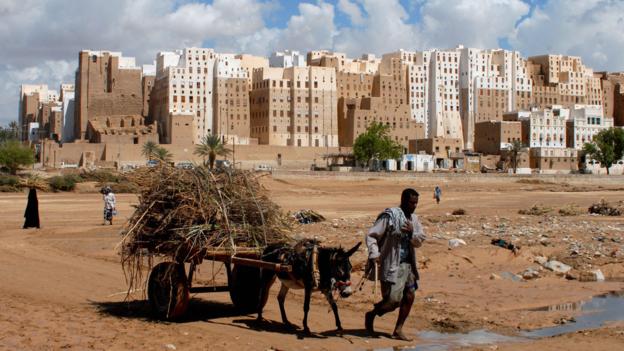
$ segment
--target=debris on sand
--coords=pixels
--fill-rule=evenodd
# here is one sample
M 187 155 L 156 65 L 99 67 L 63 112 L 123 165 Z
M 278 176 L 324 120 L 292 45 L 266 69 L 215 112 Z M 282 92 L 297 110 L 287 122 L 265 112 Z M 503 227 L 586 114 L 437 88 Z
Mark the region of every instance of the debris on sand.
M 520 247 L 503 239 L 498 238 L 500 239 L 493 239 L 491 240 L 491 244 L 496 246 L 510 250 L 515 254 L 517 254 L 520 249 Z
M 540 277 L 540 275 L 539 270 L 531 267 L 529 267 L 521 274 L 523 278 L 523 279 L 528 280 L 536 279 Z
M 554 260 L 552 260 L 544 264 L 544 268 L 546 268 L 558 274 L 564 275 L 573 268 L 561 262 Z
M 318 213 L 310 209 L 302 209 L 293 213 L 293 216 L 299 223 L 304 224 L 314 223 L 321 222 L 326 220 L 325 217 Z
M 456 215 L 457 216 L 462 215 L 466 215 L 466 211 L 464 209 L 460 208 L 459 209 L 455 209 L 452 213 L 452 215 Z
M 456 238 L 452 239 L 451 238 L 448 242 L 448 248 L 451 249 L 466 245 L 466 243 L 464 240 Z
M 616 206 L 612 206 L 602 198 L 599 203 L 595 203 L 590 206 L 588 210 L 590 214 L 596 214 L 608 216 L 619 216 L 622 214 L 622 210 Z

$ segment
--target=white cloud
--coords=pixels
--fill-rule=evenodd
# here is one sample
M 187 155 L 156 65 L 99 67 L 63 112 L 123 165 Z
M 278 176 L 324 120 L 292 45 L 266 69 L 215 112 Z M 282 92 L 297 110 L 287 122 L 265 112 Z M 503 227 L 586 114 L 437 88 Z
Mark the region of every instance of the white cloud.
M 421 9 L 422 19 L 421 31 L 423 37 L 427 38 L 427 46 L 443 48 L 454 47 L 459 44 L 471 47 L 482 48 L 498 48 L 498 38 L 507 37 L 513 33 L 515 24 L 520 18 L 528 13 L 530 8 L 527 4 L 519 0 L 483 0 L 479 1 L 463 0 L 454 1 L 432 0 L 424 4 Z
M 418 0 L 410 2 L 408 9 L 419 16 L 420 22 L 415 22 L 398 0 L 358 0 L 364 11 L 360 26 L 340 28 L 335 43 L 336 49 L 355 56 L 365 52 L 381 54 L 402 48 L 408 50 L 420 50 L 432 48 L 451 48 L 459 44 L 481 48 L 497 48 L 499 39 L 512 35 L 516 22 L 529 12 L 529 6 L 520 0 L 484 0 L 480 1 L 462 0 L 453 1 L 435 0 L 426 1 Z M 348 2 L 355 7 L 356 4 Z M 342 10 L 348 14 L 348 10 Z
M 299 14 L 291 17 L 286 24 L 286 28 L 263 28 L 247 35 L 243 35 L 232 37 L 220 38 L 215 41 L 215 48 L 221 52 L 243 52 L 252 54 L 268 56 L 271 52 L 279 50 L 298 50 L 304 53 L 314 49 L 331 49 L 333 45 L 333 39 L 335 35 L 334 18 L 334 6 L 320 1 L 318 4 L 302 3 L 298 5 Z
M 300 15 L 292 16 L 288 22 L 287 28 L 283 31 L 281 39 L 279 43 L 282 49 L 296 49 L 305 52 L 312 49 L 332 49 L 334 30 L 334 7 L 330 4 L 321 2 L 317 5 L 306 3 L 301 3 L 298 7 Z
M 361 11 L 357 3 L 352 2 L 349 0 L 339 0 L 338 5 L 339 10 L 343 12 L 348 15 L 352 24 L 356 25 L 360 25 L 364 24 L 364 22 Z
M 408 23 L 408 14 L 398 1 L 380 0 L 362 0 L 361 5 L 366 13 L 366 15 L 362 20 L 362 25 L 359 27 L 346 27 L 340 28 L 334 44 L 337 51 L 345 52 L 352 56 L 358 56 L 363 53 L 374 53 L 379 54 L 394 51 L 400 48 L 407 49 L 415 49 L 423 42 L 415 26 Z
M 602 70 L 619 71 L 624 70 L 624 63 L 621 58 L 624 48 L 624 37 L 621 33 L 624 26 L 624 2 L 620 1 L 588 0 L 580 1 L 551 0 L 542 8 L 538 7 L 534 10 L 533 15 L 520 23 L 516 31 L 510 38 L 510 44 L 526 55 L 535 55 L 549 53 L 555 53 L 567 55 L 581 56 L 584 63 L 596 70 Z

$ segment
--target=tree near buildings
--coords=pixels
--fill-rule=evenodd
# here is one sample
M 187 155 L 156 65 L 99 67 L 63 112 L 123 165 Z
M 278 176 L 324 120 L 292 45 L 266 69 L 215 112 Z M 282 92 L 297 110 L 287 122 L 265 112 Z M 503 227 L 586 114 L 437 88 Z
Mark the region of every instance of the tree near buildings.
M 15 140 L 8 140 L 10 141 L 5 141 L 0 144 L 0 164 L 9 170 L 10 174 L 15 175 L 20 168 L 24 166 L 32 165 L 35 161 L 33 152 L 30 148 L 23 145 Z
M 142 155 L 146 157 L 149 161 L 156 156 L 156 151 L 159 147 L 155 142 L 151 141 L 148 141 L 143 145 L 142 150 Z
M 590 143 L 585 143 L 583 149 L 587 156 L 601 163 L 601 167 L 605 167 L 608 175 L 611 174 L 609 170 L 613 163 L 620 159 L 624 156 L 624 129 L 612 127 L 600 132 L 593 137 L 593 141 Z
M 0 127 L 0 142 L 2 142 L 10 140 L 17 140 L 18 138 L 18 126 L 17 122 L 13 121 L 11 121 L 8 126 L 9 127 Z
M 18 130 L 19 127 L 17 122 L 15 121 L 11 121 L 8 126 L 9 126 L 9 128 L 15 137 L 16 138 L 17 138 Z
M 171 161 L 173 157 L 172 153 L 163 147 L 161 147 L 157 146 L 154 152 L 154 157 L 163 162 L 169 162 Z
M 402 145 L 391 139 L 389 133 L 391 127 L 378 122 L 373 122 L 368 126 L 366 131 L 358 136 L 355 141 L 353 147 L 353 152 L 356 159 L 360 162 L 364 163 L 368 166 L 370 161 L 373 159 L 395 159 L 400 157 L 402 152 Z
M 517 173 L 517 166 L 518 156 L 524 146 L 520 140 L 515 140 L 511 142 L 510 151 L 511 155 L 511 159 L 513 166 L 514 174 Z
M 201 140 L 200 144 L 196 145 L 194 153 L 195 155 L 200 156 L 204 159 L 204 164 L 206 164 L 206 156 L 208 159 L 208 164 L 210 169 L 214 168 L 214 164 L 217 156 L 226 156 L 230 154 L 231 150 L 226 147 L 226 143 L 221 141 L 218 135 L 206 135 Z

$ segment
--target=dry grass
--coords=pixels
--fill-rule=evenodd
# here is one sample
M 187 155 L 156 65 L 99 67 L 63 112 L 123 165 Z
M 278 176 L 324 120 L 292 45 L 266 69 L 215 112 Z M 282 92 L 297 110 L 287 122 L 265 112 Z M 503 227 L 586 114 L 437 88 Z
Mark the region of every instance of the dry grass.
M 569 204 L 559 209 L 558 213 L 562 216 L 575 216 L 583 214 L 583 210 L 575 204 Z
M 549 207 L 543 206 L 538 204 L 534 204 L 533 206 L 528 209 L 522 209 L 518 211 L 519 214 L 526 215 L 543 215 L 552 212 L 553 209 Z

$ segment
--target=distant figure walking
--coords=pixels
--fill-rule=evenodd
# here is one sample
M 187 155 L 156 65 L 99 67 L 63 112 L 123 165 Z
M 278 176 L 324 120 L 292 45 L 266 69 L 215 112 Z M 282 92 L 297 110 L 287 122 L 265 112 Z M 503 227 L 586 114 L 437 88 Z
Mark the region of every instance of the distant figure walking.
M 38 209 L 38 201 L 37 196 L 36 189 L 32 188 L 29 191 L 27 205 L 26 209 L 24 214 L 25 220 L 23 227 L 24 229 L 31 228 L 40 228 L 40 221 Z
M 436 186 L 434 190 L 434 194 L 433 196 L 436 201 L 437 204 L 439 204 L 441 199 L 441 196 L 442 192 L 440 187 L 438 186 Z
M 101 191 L 103 195 L 104 205 L 104 220 L 103 224 L 104 226 L 108 220 L 112 226 L 113 222 L 113 216 L 116 215 L 116 198 L 112 190 L 109 186 L 104 186 Z

